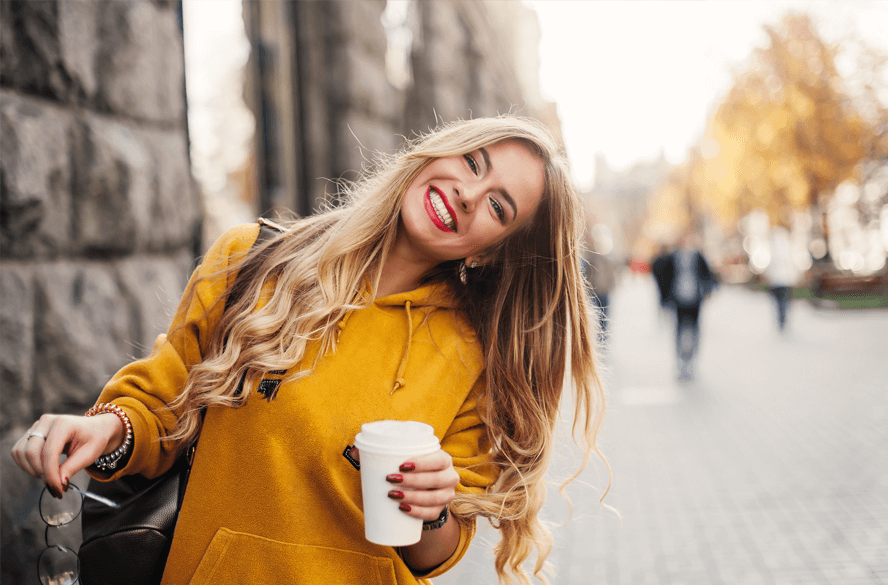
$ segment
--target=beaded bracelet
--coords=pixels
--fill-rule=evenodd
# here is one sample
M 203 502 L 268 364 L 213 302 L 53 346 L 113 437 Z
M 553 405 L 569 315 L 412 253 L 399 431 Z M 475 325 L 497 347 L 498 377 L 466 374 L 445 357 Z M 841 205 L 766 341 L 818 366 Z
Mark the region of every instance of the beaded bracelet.
M 115 414 L 121 421 L 125 428 L 126 434 L 123 444 L 116 450 L 111 453 L 100 456 L 93 464 L 100 470 L 107 471 L 116 469 L 117 465 L 120 461 L 129 451 L 133 441 L 132 423 L 121 407 L 110 403 L 100 403 L 95 405 L 86 412 L 84 416 L 88 417 L 106 413 Z

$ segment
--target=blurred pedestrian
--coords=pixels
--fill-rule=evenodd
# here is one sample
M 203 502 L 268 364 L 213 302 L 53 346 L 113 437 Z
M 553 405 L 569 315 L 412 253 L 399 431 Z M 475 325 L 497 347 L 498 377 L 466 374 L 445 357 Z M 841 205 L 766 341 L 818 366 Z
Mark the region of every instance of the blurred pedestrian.
M 789 308 L 793 293 L 793 288 L 797 276 L 792 251 L 790 235 L 784 224 L 778 224 L 772 231 L 770 237 L 770 260 L 764 272 L 764 277 L 775 303 L 778 329 L 783 332 L 786 327 Z
M 585 255 L 583 259 L 583 269 L 588 285 L 588 295 L 591 302 L 598 312 L 599 325 L 602 338 L 607 337 L 608 325 L 610 314 L 610 295 L 616 284 L 616 272 L 614 264 L 608 257 L 602 254 L 592 252 Z
M 602 340 L 606 338 L 608 329 L 608 322 L 610 315 L 610 295 L 616 285 L 616 267 L 606 254 L 601 253 L 601 248 L 592 237 L 587 237 L 587 246 L 584 251 L 582 259 L 583 272 L 586 280 L 589 299 L 598 312 L 599 328 Z
M 709 265 L 696 243 L 696 235 L 688 229 L 681 237 L 677 249 L 656 259 L 652 269 L 661 294 L 662 304 L 674 310 L 676 333 L 676 346 L 678 377 L 679 381 L 691 381 L 694 377 L 694 361 L 699 345 L 699 318 L 702 305 L 707 296 L 713 291 L 717 284 Z
M 414 140 L 374 174 L 353 185 L 342 207 L 284 225 L 280 234 L 254 246 L 261 227 L 253 223 L 231 229 L 214 244 L 194 274 L 167 335 L 160 335 L 150 356 L 125 366 L 106 386 L 87 416 L 44 414 L 12 448 L 14 461 L 60 498 L 73 474 L 86 467 L 95 479 L 108 480 L 135 473 L 155 478 L 169 469 L 190 443 L 198 445 L 162 583 L 211 582 L 366 583 L 415 584 L 449 569 L 466 553 L 478 517 L 489 517 L 504 539 L 495 554 L 499 579 L 528 581 L 522 565 L 536 547 L 542 562 L 552 543 L 539 516 L 563 387 L 574 387 L 577 423 L 585 436 L 585 456 L 594 451 L 603 412 L 603 395 L 594 363 L 594 343 L 577 257 L 563 252 L 576 249 L 580 203 L 555 140 L 543 126 L 531 120 L 505 116 L 454 123 Z M 350 445 L 363 423 L 382 419 L 417 420 L 433 426 L 442 447 L 433 453 L 404 461 L 399 472 L 386 477 L 393 507 L 426 523 L 417 544 L 395 548 L 365 540 L 358 454 Z
M 670 249 L 665 245 L 661 245 L 651 263 L 651 273 L 656 282 L 659 302 L 659 306 L 658 319 L 661 323 L 669 319 L 668 313 L 672 312 L 669 300 L 670 296 L 669 291 L 670 284 L 669 282 L 671 270 Z

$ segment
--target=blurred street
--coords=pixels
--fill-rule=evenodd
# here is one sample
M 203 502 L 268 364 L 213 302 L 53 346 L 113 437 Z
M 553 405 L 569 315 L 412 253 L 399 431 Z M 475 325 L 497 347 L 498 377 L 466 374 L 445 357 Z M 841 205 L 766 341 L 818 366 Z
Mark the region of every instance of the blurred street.
M 703 308 L 701 342 L 695 382 L 680 385 L 675 382 L 673 324 L 658 312 L 652 277 L 627 277 L 612 296 L 611 344 L 606 359 L 610 396 L 608 415 L 600 442 L 614 470 L 614 484 L 605 502 L 618 510 L 622 520 L 597 504 L 607 477 L 602 465 L 593 463 L 567 491 L 574 505 L 573 520 L 562 526 L 569 509 L 554 487 L 575 465 L 576 448 L 560 448 L 550 476 L 554 479 L 544 511 L 555 533 L 555 548 L 550 559 L 556 570 L 554 584 L 769 584 L 888 584 L 888 311 L 819 311 L 805 301 L 793 302 L 786 334 L 778 334 L 770 297 L 738 287 L 722 286 Z M 481 522 L 482 529 L 465 560 L 436 584 L 496 583 L 490 548 L 482 540 L 499 541 L 497 533 Z

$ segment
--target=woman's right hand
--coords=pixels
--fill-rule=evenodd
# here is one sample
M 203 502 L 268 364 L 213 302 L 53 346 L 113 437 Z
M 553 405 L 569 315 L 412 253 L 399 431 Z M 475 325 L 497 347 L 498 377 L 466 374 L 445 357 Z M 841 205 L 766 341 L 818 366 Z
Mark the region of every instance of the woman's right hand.
M 99 456 L 114 451 L 125 439 L 125 430 L 122 421 L 114 414 L 106 413 L 91 417 L 45 414 L 15 443 L 11 451 L 12 457 L 19 466 L 31 475 L 42 480 L 58 498 L 67 489 L 69 479 L 76 473 L 92 464 Z M 64 462 L 60 462 L 62 453 L 68 456 Z

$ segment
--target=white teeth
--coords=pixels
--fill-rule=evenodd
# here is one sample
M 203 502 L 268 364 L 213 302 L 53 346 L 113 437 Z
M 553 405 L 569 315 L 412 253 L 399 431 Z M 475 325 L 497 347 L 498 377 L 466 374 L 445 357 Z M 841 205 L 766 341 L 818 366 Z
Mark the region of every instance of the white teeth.
M 450 229 L 455 231 L 456 224 L 446 207 L 440 195 L 433 188 L 429 192 L 429 197 L 433 207 L 440 220 Z

